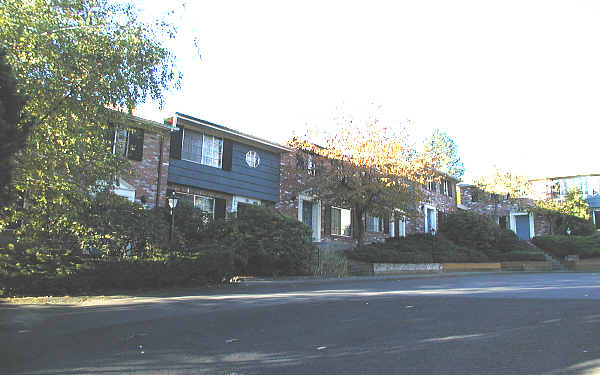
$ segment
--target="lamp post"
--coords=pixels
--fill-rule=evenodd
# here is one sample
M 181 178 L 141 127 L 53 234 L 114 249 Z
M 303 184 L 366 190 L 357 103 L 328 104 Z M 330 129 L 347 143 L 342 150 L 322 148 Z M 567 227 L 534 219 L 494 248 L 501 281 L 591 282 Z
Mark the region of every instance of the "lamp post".
M 177 206 L 178 200 L 178 199 L 175 194 L 175 192 L 173 192 L 171 196 L 166 200 L 168 200 L 168 204 L 170 208 L 171 219 L 171 223 L 169 235 L 169 241 L 171 242 L 173 238 L 174 222 L 174 213 L 173 209 Z
M 434 261 L 434 257 L 435 243 L 435 236 L 436 232 L 435 228 L 431 228 L 432 241 L 432 245 L 431 256 L 432 262 Z

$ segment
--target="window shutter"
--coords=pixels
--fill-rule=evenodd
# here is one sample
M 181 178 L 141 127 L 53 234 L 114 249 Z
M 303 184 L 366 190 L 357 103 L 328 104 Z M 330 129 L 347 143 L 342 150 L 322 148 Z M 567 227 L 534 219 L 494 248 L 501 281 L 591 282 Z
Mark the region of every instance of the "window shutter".
M 109 123 L 106 130 L 105 137 L 105 138 L 107 142 L 110 146 L 110 152 L 112 153 L 114 148 L 115 134 L 116 127 L 111 123 Z
M 183 125 L 178 125 L 180 131 L 175 131 L 171 132 L 170 147 L 170 159 L 174 159 L 181 160 L 182 143 L 183 137 L 183 133 L 184 129 Z
M 331 234 L 331 220 L 332 210 L 330 205 L 326 205 L 325 207 L 324 224 L 324 229 L 325 235 L 330 236 Z
M 222 168 L 222 170 L 231 171 L 232 169 L 232 153 L 233 143 L 232 141 L 228 139 L 224 139 L 223 142 Z
M 215 220 L 222 220 L 226 218 L 226 199 L 216 198 L 215 199 L 214 216 Z
M 389 234 L 390 224 L 390 222 L 389 217 L 385 216 L 383 220 L 383 230 L 384 234 Z
M 129 142 L 128 143 L 128 152 L 127 154 L 129 159 L 132 160 L 141 161 L 143 157 L 144 132 L 144 130 L 142 129 L 133 128 L 135 129 L 128 129 Z

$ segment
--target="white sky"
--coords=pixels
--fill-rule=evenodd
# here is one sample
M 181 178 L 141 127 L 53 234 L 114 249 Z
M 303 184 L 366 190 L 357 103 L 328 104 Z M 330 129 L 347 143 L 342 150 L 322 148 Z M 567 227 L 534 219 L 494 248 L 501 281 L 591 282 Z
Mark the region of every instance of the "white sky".
M 159 112 L 154 104 L 143 105 L 136 114 L 157 121 L 178 111 L 274 141 L 283 142 L 294 134 L 303 134 L 307 128 L 318 129 L 331 127 L 340 116 L 362 119 L 373 115 L 387 124 L 410 124 L 412 135 L 423 138 L 439 127 L 455 139 L 466 168 L 465 180 L 488 172 L 494 165 L 519 173 L 534 176 L 600 172 L 597 156 L 600 133 L 600 1 L 513 0 L 317 1 L 188 1 L 185 10 L 176 14 L 180 30 L 178 38 L 169 45 L 178 57 L 178 65 L 183 74 L 182 89 L 166 94 L 166 106 Z M 139 4 L 147 16 L 156 15 L 174 3 L 167 1 L 147 0 Z M 193 47 L 193 37 L 198 39 L 200 59 Z

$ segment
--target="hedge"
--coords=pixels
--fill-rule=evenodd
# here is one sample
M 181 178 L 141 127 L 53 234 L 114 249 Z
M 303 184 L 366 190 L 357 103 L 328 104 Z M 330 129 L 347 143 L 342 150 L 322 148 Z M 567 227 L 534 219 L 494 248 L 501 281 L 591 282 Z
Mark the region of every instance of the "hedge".
M 545 236 L 535 237 L 531 240 L 535 245 L 551 254 L 559 259 L 564 259 L 565 256 L 570 255 L 578 255 L 581 259 L 600 257 L 600 233 L 596 232 L 596 234 L 588 236 Z

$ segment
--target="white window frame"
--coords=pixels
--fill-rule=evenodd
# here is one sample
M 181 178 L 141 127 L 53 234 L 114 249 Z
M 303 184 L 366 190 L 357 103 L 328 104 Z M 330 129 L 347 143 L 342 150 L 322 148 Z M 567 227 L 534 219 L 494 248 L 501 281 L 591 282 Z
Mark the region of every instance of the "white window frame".
M 347 209 L 339 207 L 336 207 L 332 206 L 331 209 L 330 213 L 329 213 L 331 221 L 331 235 L 339 236 L 344 237 L 351 237 L 352 235 L 352 213 L 351 209 Z M 350 214 L 350 234 L 348 235 L 344 234 L 344 228 L 346 228 L 342 226 L 342 212 L 347 210 Z M 340 233 L 334 233 L 333 230 L 334 227 L 333 222 L 333 209 L 340 210 L 340 226 L 339 224 Z
M 261 200 L 251 198 L 243 196 L 235 195 L 234 195 L 232 199 L 232 207 L 231 211 L 233 212 L 237 212 L 238 207 L 238 203 L 247 204 L 259 205 L 259 207 L 262 203 Z
M 247 165 L 252 168 L 257 168 L 260 164 L 260 157 L 257 151 L 253 150 L 249 150 L 245 155 L 245 160 Z
M 182 152 L 181 159 L 187 161 L 204 165 L 217 168 L 222 168 L 223 152 L 223 138 L 197 131 L 188 129 L 183 129 L 182 141 L 181 146 Z M 186 134 L 186 132 L 190 132 L 195 133 L 201 136 L 200 160 L 192 160 L 184 157 L 184 149 Z M 215 159 L 214 154 L 215 152 L 214 147 L 215 143 L 218 143 L 218 150 L 216 150 L 217 156 Z M 211 155 L 207 155 L 208 145 L 211 142 L 210 152 L 211 150 Z
M 203 210 L 202 211 L 207 213 L 211 215 L 212 218 L 214 218 L 215 204 L 215 198 L 213 197 L 204 196 L 200 195 L 195 195 L 194 193 L 193 198 L 193 203 L 195 208 L 199 208 Z M 197 203 L 197 201 L 203 199 L 204 199 L 212 201 L 212 203 L 210 211 L 206 210 L 204 210 L 202 206 Z
M 449 196 L 449 184 L 448 180 L 444 180 L 443 185 L 443 194 L 447 196 Z
M 437 208 L 431 205 L 426 204 L 423 206 L 425 229 L 425 233 L 430 233 L 433 228 L 436 232 L 437 232 Z M 428 219 L 427 215 L 428 209 L 433 210 L 433 223 L 432 228 L 429 228 Z
M 367 232 L 382 233 L 384 232 L 384 227 L 383 218 L 378 217 L 370 215 L 371 214 L 367 213 L 365 215 L 366 228 L 365 228 Z M 375 230 L 370 230 L 373 229 Z
M 308 192 L 303 192 L 298 195 L 298 220 L 303 223 L 303 201 L 310 201 L 313 203 L 312 214 L 313 233 L 312 236 L 313 242 L 321 242 L 321 201 L 317 199 Z

